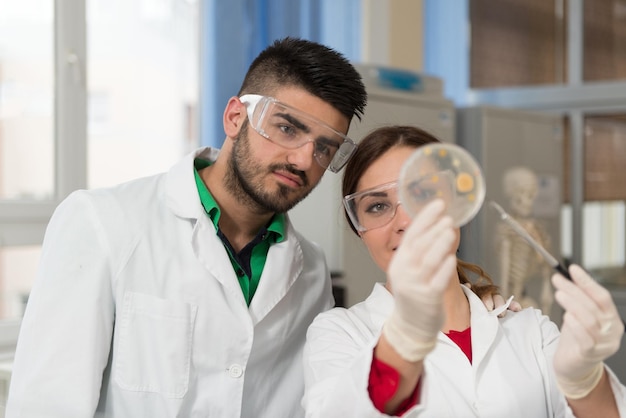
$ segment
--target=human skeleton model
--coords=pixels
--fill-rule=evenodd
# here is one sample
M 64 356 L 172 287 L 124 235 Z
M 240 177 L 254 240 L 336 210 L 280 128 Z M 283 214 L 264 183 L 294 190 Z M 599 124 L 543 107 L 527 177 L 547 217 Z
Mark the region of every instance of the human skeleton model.
M 551 270 L 534 249 L 506 224 L 499 223 L 496 231 L 497 245 L 500 261 L 500 268 L 501 290 L 504 295 L 513 295 L 517 298 L 521 298 L 520 303 L 523 307 L 533 306 L 541 309 L 544 313 L 549 315 L 553 301 L 553 293 L 550 283 Z M 509 203 L 509 214 L 544 248 L 549 249 L 550 239 L 543 226 L 537 220 L 532 217 L 532 209 L 538 190 L 538 179 L 533 171 L 525 167 L 515 167 L 507 170 L 503 179 L 503 188 Z M 539 273 L 542 280 L 540 296 L 540 305 L 529 295 L 526 286 L 535 273 Z

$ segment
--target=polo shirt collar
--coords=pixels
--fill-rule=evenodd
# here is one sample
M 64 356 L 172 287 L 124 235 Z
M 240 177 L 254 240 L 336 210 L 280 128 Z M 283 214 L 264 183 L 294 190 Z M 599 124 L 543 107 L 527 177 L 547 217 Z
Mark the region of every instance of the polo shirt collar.
M 198 171 L 211 165 L 212 161 L 196 158 L 194 161 L 194 171 L 196 184 L 201 202 L 206 212 L 209 216 L 217 232 L 219 230 L 218 225 L 221 213 L 220 209 L 212 195 L 202 180 Z M 276 213 L 271 219 L 269 224 L 265 228 L 268 233 L 267 238 L 274 243 L 279 243 L 283 241 L 285 236 L 286 220 L 284 213 Z

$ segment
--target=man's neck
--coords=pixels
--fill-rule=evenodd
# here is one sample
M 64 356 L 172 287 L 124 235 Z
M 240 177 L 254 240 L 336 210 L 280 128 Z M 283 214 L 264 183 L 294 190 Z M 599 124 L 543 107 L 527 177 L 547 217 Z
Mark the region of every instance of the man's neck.
M 218 223 L 220 230 L 226 237 L 237 253 L 248 244 L 269 221 L 274 214 L 272 213 L 263 213 L 255 212 L 253 208 L 237 199 L 225 186 L 223 180 L 226 175 L 225 167 L 219 163 L 219 159 L 212 165 L 200 171 L 200 175 L 220 209 L 220 218 Z

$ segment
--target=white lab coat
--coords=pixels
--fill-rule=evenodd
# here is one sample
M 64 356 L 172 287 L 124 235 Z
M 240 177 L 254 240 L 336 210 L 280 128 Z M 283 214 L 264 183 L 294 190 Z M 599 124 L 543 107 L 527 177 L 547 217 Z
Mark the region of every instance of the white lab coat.
M 73 193 L 57 208 L 49 224 L 43 246 L 41 264 L 24 317 L 18 342 L 6 417 L 112 417 L 119 418 L 202 417 L 298 417 L 304 414 L 300 403 L 303 392 L 302 352 L 306 329 L 316 315 L 332 306 L 331 280 L 320 248 L 302 238 L 288 221 L 285 241 L 271 246 L 257 292 L 248 308 L 224 247 L 201 204 L 194 179 L 193 160 L 198 155 L 214 161 L 219 151 L 207 148 L 191 153 L 167 173 L 136 180 L 113 188 Z
M 472 365 L 458 346 L 443 333 L 439 332 L 437 346 L 425 359 L 420 403 L 407 412 L 403 417 L 438 418 L 481 417 L 514 418 L 573 417 L 571 410 L 556 387 L 551 366 L 559 335 L 557 326 L 539 311 L 529 308 L 517 313 L 510 312 L 502 319 L 496 318 L 501 309 L 489 313 L 476 294 L 462 286 L 470 302 L 473 360 Z M 370 400 L 367 389 L 373 349 L 377 342 L 384 322 L 393 308 L 393 297 L 381 284 L 377 284 L 368 299 L 348 310 L 337 308 L 319 315 L 309 329 L 304 353 L 305 369 L 305 395 L 303 402 L 307 417 L 354 417 L 363 418 L 388 416 L 377 411 Z M 609 369 L 612 386 L 622 415 L 626 417 L 626 389 Z

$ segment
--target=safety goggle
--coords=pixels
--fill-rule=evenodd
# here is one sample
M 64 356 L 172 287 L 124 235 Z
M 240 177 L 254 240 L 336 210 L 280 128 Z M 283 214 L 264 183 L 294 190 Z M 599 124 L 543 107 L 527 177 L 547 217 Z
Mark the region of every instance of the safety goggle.
M 402 203 L 398 191 L 398 181 L 394 181 L 345 196 L 343 202 L 350 221 L 357 231 L 363 232 L 385 226 L 395 217 L 398 206 Z M 434 199 L 439 198 L 449 203 L 455 198 L 454 177 L 452 171 L 446 170 L 426 175 L 418 180 L 406 185 L 408 187 L 407 194 L 411 200 L 411 207 L 418 210 Z
M 254 94 L 245 94 L 238 99 L 246 106 L 248 119 L 251 126 L 262 136 L 274 143 L 288 149 L 295 149 L 301 147 L 310 142 L 314 143 L 314 156 L 318 164 L 322 167 L 336 173 L 345 165 L 358 145 L 347 136 L 335 130 L 323 122 L 299 110 L 280 102 L 273 98 Z

